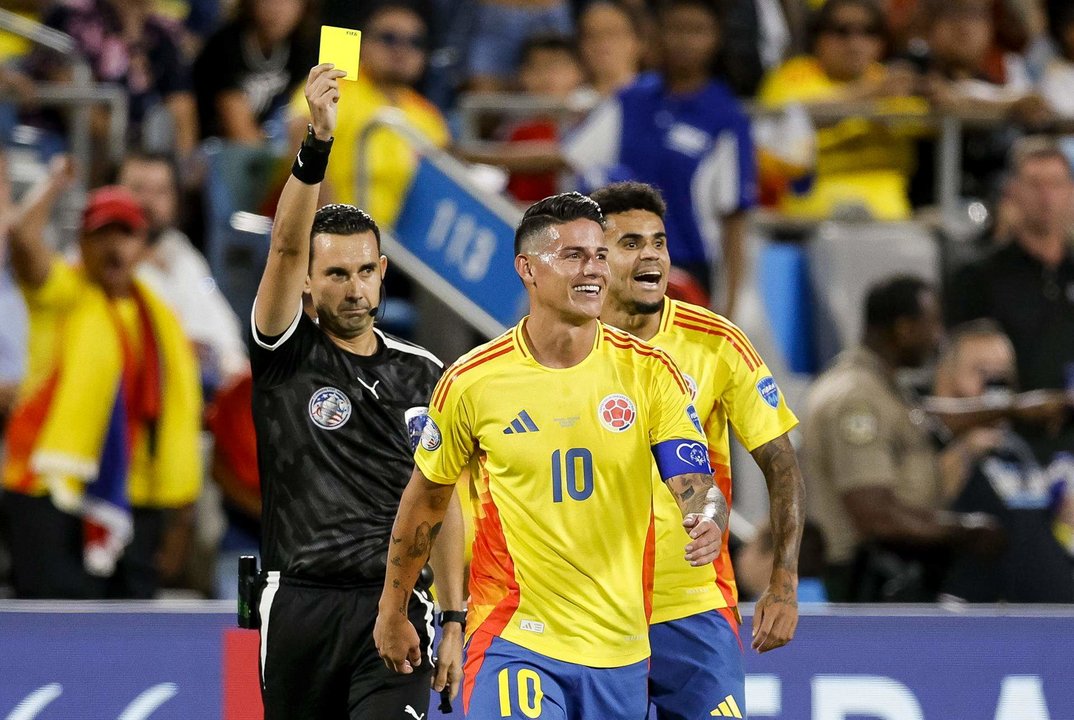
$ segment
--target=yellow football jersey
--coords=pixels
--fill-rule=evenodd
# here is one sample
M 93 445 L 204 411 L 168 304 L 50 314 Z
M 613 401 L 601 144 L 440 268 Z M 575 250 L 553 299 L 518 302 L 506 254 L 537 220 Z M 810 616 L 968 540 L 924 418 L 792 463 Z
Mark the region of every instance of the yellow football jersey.
M 752 450 L 794 428 L 798 421 L 784 400 L 770 372 L 744 333 L 728 320 L 702 307 L 670 299 L 665 300 L 659 331 L 649 342 L 669 353 L 689 383 L 695 407 L 708 439 L 709 454 L 717 485 L 731 505 L 732 492 L 728 422 L 747 451 Z M 725 534 L 721 554 L 711 566 L 693 567 L 683 561 L 683 552 L 689 538 L 681 524 L 682 518 L 674 498 L 666 489 L 656 488 L 654 507 L 656 519 L 656 555 L 652 623 L 666 622 L 713 609 L 737 605 L 737 592 Z M 654 466 L 653 474 L 655 485 L 663 485 Z
M 446 371 L 434 391 L 425 428 L 416 455 L 416 465 L 432 482 L 453 483 L 468 463 L 471 474 L 470 491 L 476 530 L 471 567 L 468 630 L 473 642 L 488 643 L 495 635 L 551 658 L 596 667 L 617 667 L 644 660 L 649 654 L 647 627 L 650 608 L 653 552 L 652 517 L 651 446 L 668 440 L 705 441 L 694 419 L 687 382 L 665 353 L 621 331 L 600 324 L 592 351 L 582 363 L 567 369 L 546 368 L 533 358 L 523 337 L 524 318 L 513 330 L 467 354 Z M 679 562 L 687 565 L 680 547 Z

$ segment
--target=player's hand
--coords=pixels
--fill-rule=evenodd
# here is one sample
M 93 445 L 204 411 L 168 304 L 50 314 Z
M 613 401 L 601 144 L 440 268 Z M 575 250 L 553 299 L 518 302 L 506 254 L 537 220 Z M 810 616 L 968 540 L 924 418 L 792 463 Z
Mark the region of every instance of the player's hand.
M 756 602 L 752 625 L 752 648 L 761 653 L 786 645 L 794 636 L 798 621 L 798 606 L 796 594 L 797 578 L 785 572 L 773 575 L 769 585 Z
M 463 635 L 461 626 L 457 623 L 451 622 L 444 625 L 437 653 L 437 661 L 432 682 L 433 689 L 438 692 L 450 685 L 450 697 L 453 701 L 458 695 L 462 679 L 462 657 Z
M 383 611 L 378 614 L 374 629 L 374 641 L 379 654 L 389 669 L 402 674 L 410 674 L 421 664 L 421 653 L 417 631 L 406 616 L 394 611 Z
M 689 513 L 684 517 L 683 526 L 687 531 L 692 540 L 686 547 L 685 559 L 693 566 L 697 567 L 712 563 L 719 555 L 722 543 L 722 531 L 713 519 L 698 513 Z
M 340 95 L 339 79 L 346 75 L 346 71 L 336 70 L 331 63 L 324 63 L 311 68 L 305 88 L 305 96 L 310 110 L 314 134 L 318 140 L 327 140 L 333 137 L 336 129 L 338 102 Z

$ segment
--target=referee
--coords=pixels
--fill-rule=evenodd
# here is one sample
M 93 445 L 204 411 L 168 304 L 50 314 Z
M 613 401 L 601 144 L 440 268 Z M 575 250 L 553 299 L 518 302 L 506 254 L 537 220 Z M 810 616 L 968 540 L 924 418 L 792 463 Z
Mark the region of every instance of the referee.
M 316 207 L 336 124 L 340 79 L 346 74 L 327 63 L 312 68 L 304 91 L 313 119 L 280 199 L 268 258 L 252 314 L 251 361 L 254 381 L 253 406 L 263 497 L 261 552 L 267 575 L 260 602 L 261 627 L 260 668 L 266 720 L 424 717 L 428 710 L 430 681 L 438 691 L 449 684 L 456 693 L 461 675 L 462 517 L 455 498 L 431 557 L 442 607 L 457 614 L 444 626 L 439 668 L 431 665 L 433 606 L 427 582 L 419 583 L 408 598 L 408 616 L 421 635 L 422 658 L 415 674 L 397 675 L 383 666 L 373 642 L 373 627 L 385 570 L 392 521 L 413 466 L 412 452 L 424 425 L 429 397 L 443 365 L 427 350 L 384 334 L 374 327 L 387 260 L 380 252 L 380 229 L 366 213 L 348 204 Z M 303 292 L 309 293 L 318 319 L 314 322 L 302 310 Z M 431 544 L 440 526 L 427 533 Z

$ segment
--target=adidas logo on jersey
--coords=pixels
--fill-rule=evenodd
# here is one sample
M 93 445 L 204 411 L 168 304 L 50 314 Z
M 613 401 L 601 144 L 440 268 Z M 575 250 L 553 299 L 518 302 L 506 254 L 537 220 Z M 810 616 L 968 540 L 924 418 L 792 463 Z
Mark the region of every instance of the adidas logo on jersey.
M 737 718 L 744 718 L 735 700 L 732 695 L 728 695 L 717 707 L 710 712 L 710 716 L 718 717 Z
M 539 432 L 539 429 L 525 410 L 522 410 L 510 424 L 503 430 L 503 434 L 518 434 L 530 432 Z

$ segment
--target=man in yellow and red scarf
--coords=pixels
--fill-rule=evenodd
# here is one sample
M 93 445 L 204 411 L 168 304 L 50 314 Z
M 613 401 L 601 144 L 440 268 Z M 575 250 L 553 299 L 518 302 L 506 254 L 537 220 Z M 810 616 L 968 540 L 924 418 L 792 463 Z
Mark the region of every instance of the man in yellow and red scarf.
M 12 581 L 18 597 L 153 597 L 158 584 L 157 567 L 169 549 L 174 518 L 188 519 L 201 484 L 200 449 L 201 398 L 195 356 L 172 311 L 133 276 L 146 247 L 146 219 L 134 196 L 120 186 L 92 190 L 84 210 L 79 240 L 81 263 L 73 266 L 48 248 L 43 233 L 55 202 L 69 184 L 70 164 L 61 159 L 18 209 L 10 230 L 10 265 L 28 307 L 30 328 L 27 373 L 6 430 L 3 474 L 4 495 L 0 504 L 12 557 Z

